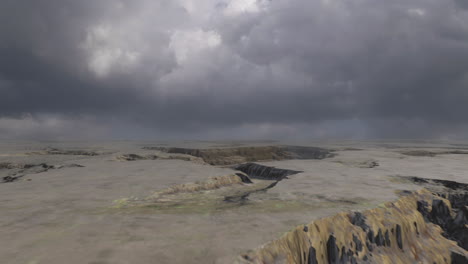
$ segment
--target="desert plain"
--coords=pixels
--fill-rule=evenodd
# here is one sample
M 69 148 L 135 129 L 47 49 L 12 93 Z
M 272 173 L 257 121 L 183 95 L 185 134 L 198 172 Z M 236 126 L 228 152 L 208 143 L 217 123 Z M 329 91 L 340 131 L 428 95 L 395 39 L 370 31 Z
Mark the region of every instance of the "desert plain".
M 0 262 L 11 264 L 38 264 L 87 263 L 91 264 L 188 263 L 378 263 L 431 263 L 433 245 L 424 245 L 428 240 L 446 251 L 440 253 L 440 263 L 466 263 L 466 205 L 466 185 L 468 181 L 468 144 L 461 142 L 363 141 L 323 142 L 208 142 L 196 141 L 162 142 L 127 141 L 101 142 L 61 142 L 1 141 L 0 149 Z M 310 223 L 342 214 L 358 216 L 379 209 L 384 216 L 394 202 L 422 191 L 419 195 L 431 200 L 426 213 L 418 207 L 419 212 L 406 207 L 408 217 L 415 217 L 428 224 L 425 237 L 417 238 L 421 228 L 405 227 L 404 220 L 393 218 L 392 213 L 380 220 L 367 218 L 360 225 L 351 217 L 350 223 L 362 227 L 362 237 L 349 245 L 353 252 L 344 249 L 346 236 L 340 237 L 339 221 L 322 224 L 333 231 L 325 231 L 323 249 L 319 248 L 322 243 L 309 238 L 311 248 L 302 249 L 304 241 L 294 242 L 299 235 L 292 235 L 296 229 L 312 235 Z M 437 222 L 440 217 L 434 213 L 438 199 L 428 196 L 438 194 L 451 219 Z M 461 183 L 456 189 L 458 198 L 451 199 L 436 191 L 448 186 L 447 182 Z M 376 229 L 365 244 L 364 237 L 374 225 L 388 225 L 388 230 L 379 236 Z M 296 245 L 279 246 L 275 241 L 289 239 Z M 459 223 L 456 233 L 449 230 L 453 223 Z M 298 247 L 307 252 L 304 256 L 296 252 Z M 462 205 L 457 207 L 452 204 L 460 198 Z M 432 194 L 424 192 L 427 183 Z M 451 238 L 453 232 L 464 236 Z M 418 232 L 414 236 L 404 232 Z M 445 181 L 432 183 L 431 179 Z

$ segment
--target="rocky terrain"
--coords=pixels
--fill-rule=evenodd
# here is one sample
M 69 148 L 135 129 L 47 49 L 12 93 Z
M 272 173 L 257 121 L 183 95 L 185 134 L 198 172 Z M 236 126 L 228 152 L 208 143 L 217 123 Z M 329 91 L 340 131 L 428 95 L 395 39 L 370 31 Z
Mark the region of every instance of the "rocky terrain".
M 366 142 L 337 142 L 306 144 L 271 142 L 97 142 L 91 143 L 69 142 L 0 142 L 0 237 L 0 255 L 6 263 L 187 263 L 467 263 L 468 170 L 468 151 L 462 143 Z
M 77 164 L 52 165 L 44 163 L 36 164 L 30 164 L 12 163 L 6 162 L 4 163 L 0 163 L 0 170 L 3 175 L 1 179 L 4 183 L 13 182 L 29 174 L 35 174 L 45 172 L 52 169 L 72 168 L 75 167 L 84 167 L 84 166 Z
M 335 156 L 331 150 L 315 147 L 287 146 L 256 146 L 254 147 L 241 147 L 219 148 L 202 149 L 184 148 L 180 148 L 174 147 L 170 148 L 164 147 L 146 147 L 143 149 L 154 150 L 158 150 L 169 153 L 184 154 L 202 158 L 207 163 L 213 165 L 226 165 L 237 164 L 247 162 L 258 161 L 296 159 L 322 159 Z
M 243 255 L 243 263 L 461 263 L 468 263 L 468 199 L 468 185 L 447 181 L 435 181 L 417 178 L 408 178 L 417 183 L 423 183 L 428 188 L 413 192 L 404 192 L 398 201 L 387 203 L 380 208 L 368 210 L 363 212 L 341 213 L 331 217 L 321 219 L 299 227 L 276 240 L 253 252 Z

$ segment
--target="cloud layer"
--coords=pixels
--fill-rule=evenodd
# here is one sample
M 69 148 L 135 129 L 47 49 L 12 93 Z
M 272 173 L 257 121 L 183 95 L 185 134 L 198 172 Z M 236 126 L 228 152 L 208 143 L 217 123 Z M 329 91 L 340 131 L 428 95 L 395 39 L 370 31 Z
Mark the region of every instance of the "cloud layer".
M 466 137 L 468 122 L 468 8 L 464 1 L 412 0 L 379 1 L 371 0 L 192 0 L 78 1 L 48 0 L 22 1 L 4 0 L 0 6 L 0 135 L 7 138 L 52 135 L 56 137 L 71 136 L 70 127 L 80 126 L 82 131 L 120 131 L 114 137 L 145 138 L 185 137 L 204 138 L 278 138 L 339 137 L 343 138 L 392 137 L 457 138 Z M 60 121 L 61 126 L 49 126 L 50 117 Z M 44 128 L 53 129 L 54 133 L 44 133 Z

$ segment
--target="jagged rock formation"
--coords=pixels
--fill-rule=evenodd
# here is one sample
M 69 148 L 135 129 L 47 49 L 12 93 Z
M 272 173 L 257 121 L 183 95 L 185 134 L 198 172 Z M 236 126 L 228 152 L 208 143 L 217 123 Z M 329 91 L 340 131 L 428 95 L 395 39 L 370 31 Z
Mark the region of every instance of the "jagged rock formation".
M 438 151 L 418 150 L 410 150 L 406 151 L 403 151 L 399 153 L 409 156 L 429 157 L 434 157 L 438 155 L 453 154 L 457 154 L 461 155 L 464 154 L 468 154 L 468 151 L 460 150 L 452 150 Z
M 423 202 L 418 204 L 418 209 L 424 216 L 425 220 L 441 226 L 443 230 L 443 235 L 449 239 L 456 241 L 458 245 L 468 251 L 468 229 L 466 225 L 468 225 L 468 184 L 460 183 L 454 181 L 433 179 L 414 177 L 405 177 L 409 180 L 424 187 L 439 196 L 450 201 L 451 208 L 440 200 L 434 200 L 431 207 Z
M 206 149 L 173 148 L 151 147 L 146 147 L 143 149 L 156 150 L 176 154 L 184 154 L 202 158 L 207 163 L 213 165 L 227 165 L 238 164 L 246 162 L 250 162 L 266 160 L 304 159 L 322 159 L 332 157 L 336 155 L 330 150 L 314 147 L 284 146 L 263 146 L 261 147 L 246 147 L 228 148 Z
M 323 263 L 468 263 L 468 254 L 464 238 L 454 237 L 450 230 L 456 229 L 458 233 L 466 234 L 467 228 L 466 204 L 456 213 L 449 200 L 434 194 L 426 189 L 411 193 L 408 192 L 396 202 L 386 203 L 384 207 L 365 211 L 361 213 L 341 213 L 332 217 L 320 219 L 304 226 L 299 226 L 279 239 L 253 251 L 239 257 L 239 263 L 296 263 L 300 264 Z
M 84 166 L 77 164 L 54 165 L 50 165 L 45 163 L 35 164 L 28 164 L 12 163 L 6 162 L 4 163 L 0 163 L 0 170 L 6 170 L 7 175 L 2 177 L 2 182 L 5 183 L 13 182 L 29 174 L 35 174 L 47 171 L 51 169 L 58 169 L 76 167 L 84 167 Z

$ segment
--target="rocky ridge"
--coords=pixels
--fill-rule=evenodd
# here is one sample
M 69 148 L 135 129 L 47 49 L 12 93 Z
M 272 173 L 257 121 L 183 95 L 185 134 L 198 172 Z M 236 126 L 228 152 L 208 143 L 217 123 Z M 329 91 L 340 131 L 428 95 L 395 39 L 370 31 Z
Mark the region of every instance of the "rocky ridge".
M 414 192 L 403 191 L 399 200 L 387 203 L 382 207 L 362 212 L 340 213 L 334 216 L 317 220 L 306 225 L 297 227 L 279 239 L 269 243 L 260 248 L 247 253 L 239 257 L 239 263 L 301 263 L 305 264 L 318 263 L 452 263 L 461 264 L 468 263 L 468 198 L 468 185 L 451 181 L 435 180 L 413 177 L 403 177 L 403 179 L 425 186 L 422 190 Z

